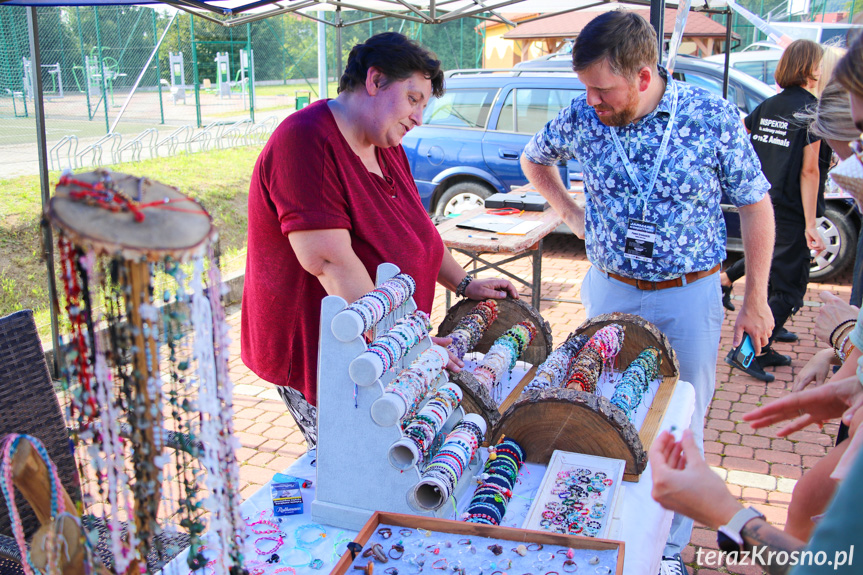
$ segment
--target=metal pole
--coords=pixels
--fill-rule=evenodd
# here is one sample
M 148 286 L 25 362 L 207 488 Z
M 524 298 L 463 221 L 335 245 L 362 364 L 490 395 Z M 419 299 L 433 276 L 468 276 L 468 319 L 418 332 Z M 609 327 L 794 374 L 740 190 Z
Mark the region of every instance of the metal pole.
M 99 22 L 98 7 L 94 5 L 95 27 L 96 31 L 100 73 L 101 77 L 102 101 L 105 117 L 106 133 L 111 133 L 108 115 L 108 109 L 106 83 L 106 77 L 104 63 L 101 40 Z
M 86 99 L 88 115 L 88 119 L 92 120 L 93 116 L 91 113 L 91 106 L 89 90 L 89 84 L 87 80 L 89 72 L 83 45 L 83 34 L 81 25 L 80 12 L 79 8 L 77 5 L 75 8 L 78 26 L 79 39 L 79 43 L 84 73 L 84 90 Z M 73 71 L 73 77 L 74 75 L 74 69 Z
M 254 108 L 254 62 L 251 39 L 251 23 L 247 23 L 246 26 L 247 38 L 246 47 L 248 58 L 248 66 L 249 70 L 248 74 L 249 90 L 249 105 L 250 119 L 253 125 L 255 121 Z
M 48 277 L 48 288 L 50 300 L 50 310 L 52 337 L 54 377 L 59 377 L 61 372 L 60 348 L 58 315 L 59 315 L 56 280 L 54 264 L 53 237 L 51 226 L 47 224 L 42 226 L 43 244 L 43 256 L 46 262 Z M 40 184 L 43 212 L 47 206 L 51 196 L 48 175 L 48 160 L 43 102 L 43 90 L 41 74 L 37 73 L 33 77 L 34 99 L 34 113 L 36 125 Z M 41 60 L 38 35 L 38 16 L 36 7 L 28 7 L 27 14 L 30 52 L 34 70 L 41 70 Z
M 197 126 L 198 128 L 202 127 L 199 86 L 196 43 L 194 25 L 194 16 L 190 14 L 190 30 L 193 65 L 193 79 L 195 99 L 196 116 Z
M 173 19 L 177 16 L 178 12 L 175 11 L 170 22 L 169 22 L 150 55 L 148 59 L 134 83 L 129 94 L 126 99 L 121 108 L 111 127 L 110 132 L 114 131 L 136 91 L 142 79 L 168 32 Z M 162 117 L 162 123 L 164 123 L 164 114 Z
M 338 82 L 339 79 L 343 70 L 342 61 L 342 32 L 343 24 L 341 16 L 341 5 L 336 8 L 335 22 L 336 24 L 336 51 L 335 74 Z
M 163 126 L 165 122 L 164 115 L 164 109 L 162 95 L 161 81 L 160 64 L 158 56 L 158 48 L 161 41 L 155 45 L 157 54 L 156 61 L 156 83 L 158 91 L 160 108 L 160 115 L 161 123 Z M 157 29 L 156 10 L 152 10 L 153 35 L 155 40 L 157 33 Z M 166 33 L 170 28 L 170 26 L 174 19 L 173 17 L 166 28 Z
M 328 78 L 326 52 L 326 25 L 323 20 L 325 19 L 325 12 L 319 10 L 318 15 L 320 19 L 317 24 L 318 56 L 318 95 L 319 99 L 325 99 L 328 95 L 327 82 Z
M 650 13 L 650 22 L 657 34 L 658 42 L 658 63 L 662 65 L 663 59 L 664 35 L 664 18 L 665 0 L 651 0 Z
M 723 77 L 723 98 L 727 99 L 728 94 L 729 78 L 731 40 L 732 28 L 732 13 L 730 8 L 725 8 L 726 16 L 726 26 L 725 49 L 725 57 Z

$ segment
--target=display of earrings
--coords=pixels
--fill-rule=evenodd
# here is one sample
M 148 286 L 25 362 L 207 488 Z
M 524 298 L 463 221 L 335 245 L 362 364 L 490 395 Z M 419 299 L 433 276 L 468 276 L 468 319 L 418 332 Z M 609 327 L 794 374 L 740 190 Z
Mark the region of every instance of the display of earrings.
M 596 332 L 584 345 L 573 360 L 569 379 L 565 386 L 570 389 L 578 389 L 591 393 L 595 393 L 597 384 L 605 366 L 615 358 L 622 348 L 624 337 L 624 328 L 617 324 L 609 324 Z
M 446 336 L 452 338 L 452 343 L 447 347 L 448 351 L 462 360 L 466 354 L 474 349 L 485 333 L 498 317 L 497 301 L 493 300 L 485 300 L 476 305 L 473 310 L 460 319 L 451 333 Z
M 538 367 L 534 379 L 524 387 L 523 393 L 535 390 L 563 387 L 569 375 L 574 358 L 589 339 L 587 335 L 577 335 L 569 339 L 550 354 L 546 360 Z
M 514 368 L 518 359 L 530 344 L 537 332 L 535 325 L 528 319 L 513 326 L 495 341 L 478 366 L 474 369 L 473 374 L 477 381 L 497 400 L 496 391 L 503 375 Z
M 46 215 L 57 231 L 63 289 L 70 334 L 61 339 L 64 369 L 61 379 L 80 473 L 86 511 L 106 524 L 115 573 L 144 570 L 148 555 L 174 556 L 181 550 L 173 535 L 183 532 L 189 536 L 188 564 L 195 570 L 204 566 L 202 535 L 207 532 L 220 543 L 213 567 L 216 573 L 237 572 L 242 564 L 239 477 L 233 428 L 232 386 L 228 374 L 228 328 L 221 302 L 222 288 L 212 222 L 202 207 L 175 189 L 146 179 L 101 170 L 61 179 Z
M 517 477 L 525 458 L 525 454 L 521 446 L 513 440 L 504 437 L 497 445 L 489 448 L 489 456 L 482 474 L 477 477 L 479 485 L 474 494 L 463 517 L 466 522 L 493 525 L 500 525 L 505 515 L 508 503 L 512 497 Z

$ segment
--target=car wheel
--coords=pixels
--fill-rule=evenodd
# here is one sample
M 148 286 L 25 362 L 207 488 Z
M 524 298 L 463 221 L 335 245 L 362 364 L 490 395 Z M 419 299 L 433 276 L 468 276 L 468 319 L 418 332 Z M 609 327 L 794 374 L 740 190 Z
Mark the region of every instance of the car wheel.
M 810 280 L 824 280 L 834 276 L 843 270 L 854 261 L 856 250 L 856 235 L 854 227 L 846 215 L 839 210 L 831 206 L 827 206 L 824 217 L 817 219 L 818 230 L 827 249 L 813 258 L 810 270 Z
M 473 209 L 484 207 L 484 200 L 494 193 L 484 185 L 474 182 L 460 182 L 448 188 L 441 196 L 436 205 L 436 215 L 451 217 L 464 213 Z

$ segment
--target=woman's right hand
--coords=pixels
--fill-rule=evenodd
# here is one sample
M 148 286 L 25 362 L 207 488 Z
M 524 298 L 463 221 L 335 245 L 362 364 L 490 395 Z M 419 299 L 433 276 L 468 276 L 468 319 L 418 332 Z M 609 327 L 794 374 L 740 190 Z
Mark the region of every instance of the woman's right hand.
M 794 383 L 792 389 L 793 392 L 799 391 L 814 383 L 814 386 L 820 386 L 828 379 L 835 355 L 832 349 L 825 349 L 816 353 L 802 369 Z
M 859 312 L 859 308 L 852 306 L 830 292 L 826 291 L 822 291 L 820 295 L 823 304 L 819 313 L 816 319 L 815 332 L 816 337 L 826 345 L 831 345 L 830 336 L 834 329 L 842 322 L 849 319 L 856 319 Z

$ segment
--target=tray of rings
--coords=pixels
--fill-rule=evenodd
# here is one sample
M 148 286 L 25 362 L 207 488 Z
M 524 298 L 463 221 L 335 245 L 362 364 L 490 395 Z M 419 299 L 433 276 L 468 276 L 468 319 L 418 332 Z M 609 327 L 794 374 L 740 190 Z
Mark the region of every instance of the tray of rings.
M 623 571 L 624 542 L 541 531 L 536 531 L 376 511 L 365 525 L 332 571 L 334 575 L 365 573 L 369 575 L 403 575 L 434 572 L 453 573 L 457 575 L 534 574 L 588 573 L 592 575 L 621 575 Z
M 622 490 L 621 484 L 626 463 L 622 460 L 567 452 L 556 450 L 553 454 L 545 474 L 522 527 L 526 529 L 536 529 L 566 534 L 602 538 L 613 537 L 615 533 L 615 512 Z

